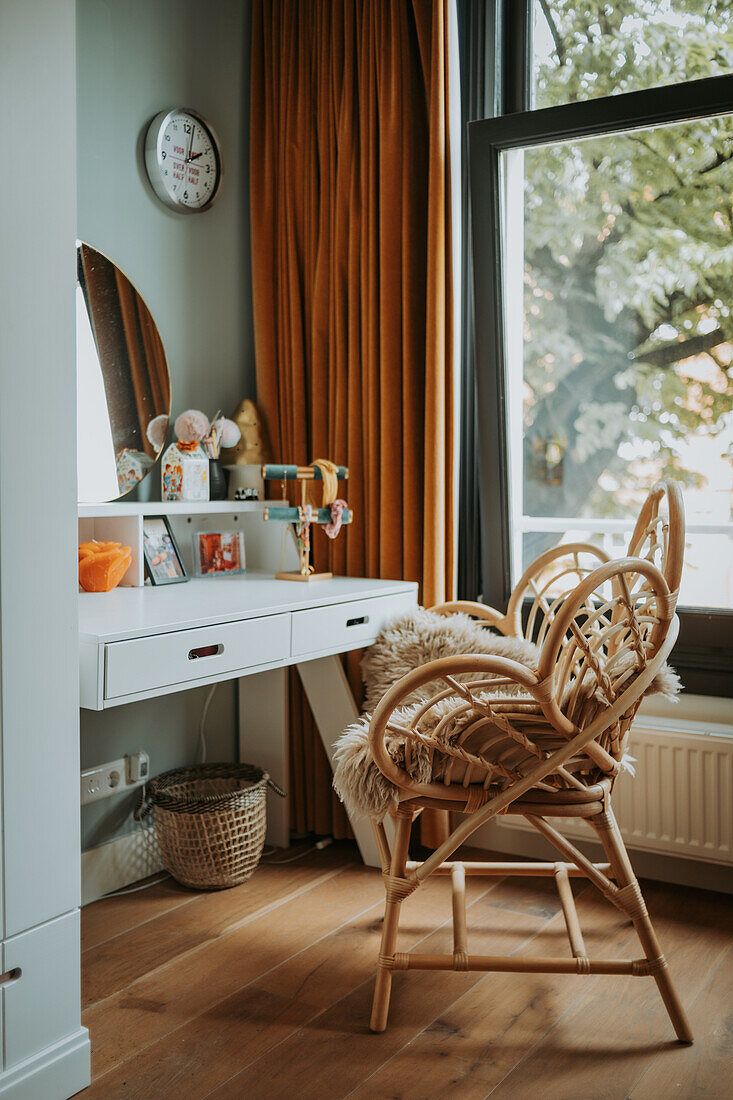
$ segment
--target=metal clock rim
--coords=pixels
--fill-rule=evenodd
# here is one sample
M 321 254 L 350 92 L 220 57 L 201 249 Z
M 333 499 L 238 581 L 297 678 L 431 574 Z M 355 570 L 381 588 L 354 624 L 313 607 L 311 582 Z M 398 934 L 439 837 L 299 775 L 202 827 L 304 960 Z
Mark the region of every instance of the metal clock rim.
M 178 213 L 195 214 L 209 210 L 220 194 L 223 177 L 223 162 L 220 143 L 216 130 L 201 113 L 190 108 L 177 106 L 159 112 L 149 121 L 145 138 L 144 155 L 147 177 L 156 197 L 170 209 Z M 184 114 L 189 116 L 201 124 L 210 137 L 217 167 L 217 178 L 215 187 L 211 196 L 203 206 L 190 207 L 180 203 L 172 197 L 162 180 L 160 158 L 162 135 L 170 118 Z

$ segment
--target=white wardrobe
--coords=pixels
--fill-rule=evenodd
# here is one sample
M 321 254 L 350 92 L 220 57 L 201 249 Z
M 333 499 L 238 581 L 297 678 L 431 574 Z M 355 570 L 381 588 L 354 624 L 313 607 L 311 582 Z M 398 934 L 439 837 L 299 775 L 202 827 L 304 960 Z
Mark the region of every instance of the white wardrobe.
M 0 1096 L 23 1100 L 65 1100 L 89 1083 L 89 1039 L 80 1022 L 78 657 L 77 648 L 74 270 L 76 218 L 75 0 L 0 0 L 0 111 L 2 202 L 0 209 L 0 836 L 0 916 L 2 935 L 0 994 Z

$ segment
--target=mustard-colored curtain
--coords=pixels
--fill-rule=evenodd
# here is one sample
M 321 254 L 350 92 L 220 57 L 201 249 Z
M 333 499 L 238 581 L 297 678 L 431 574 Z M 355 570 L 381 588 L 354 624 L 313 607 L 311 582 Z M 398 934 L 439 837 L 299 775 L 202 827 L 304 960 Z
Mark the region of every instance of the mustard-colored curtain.
M 344 490 L 355 511 L 355 523 L 332 545 L 319 531 L 314 538 L 315 565 L 343 574 L 419 580 L 421 601 L 428 605 L 451 597 L 453 573 L 453 356 L 447 62 L 447 0 L 253 0 L 250 164 L 253 292 L 258 401 L 269 428 L 276 460 L 305 464 L 322 455 L 349 466 L 350 478 Z M 331 772 L 296 684 L 292 703 L 294 827 L 344 836 L 348 823 L 331 790 Z

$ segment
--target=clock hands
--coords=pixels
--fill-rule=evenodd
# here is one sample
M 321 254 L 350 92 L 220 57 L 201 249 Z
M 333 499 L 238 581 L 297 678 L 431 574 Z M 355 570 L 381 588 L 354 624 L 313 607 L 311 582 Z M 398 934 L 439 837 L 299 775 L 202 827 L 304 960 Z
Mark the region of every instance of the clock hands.
M 195 127 L 192 127 L 189 143 L 188 153 L 185 159 L 185 163 L 189 164 L 202 156 L 204 151 L 203 149 L 194 154 L 192 151 L 192 147 Z

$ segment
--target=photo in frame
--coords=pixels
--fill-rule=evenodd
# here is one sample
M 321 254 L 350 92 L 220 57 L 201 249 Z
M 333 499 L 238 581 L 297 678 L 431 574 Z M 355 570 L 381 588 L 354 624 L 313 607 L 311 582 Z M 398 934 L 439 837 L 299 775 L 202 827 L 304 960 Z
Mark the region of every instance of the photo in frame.
M 218 531 L 204 531 L 196 532 L 193 537 L 194 541 L 193 555 L 196 574 L 201 577 L 212 576 L 233 576 L 242 575 L 246 573 L 244 537 L 241 530 Z
M 166 516 L 145 516 L 143 520 L 143 549 L 146 571 L 152 584 L 156 586 L 183 582 L 189 580 L 183 561 Z

